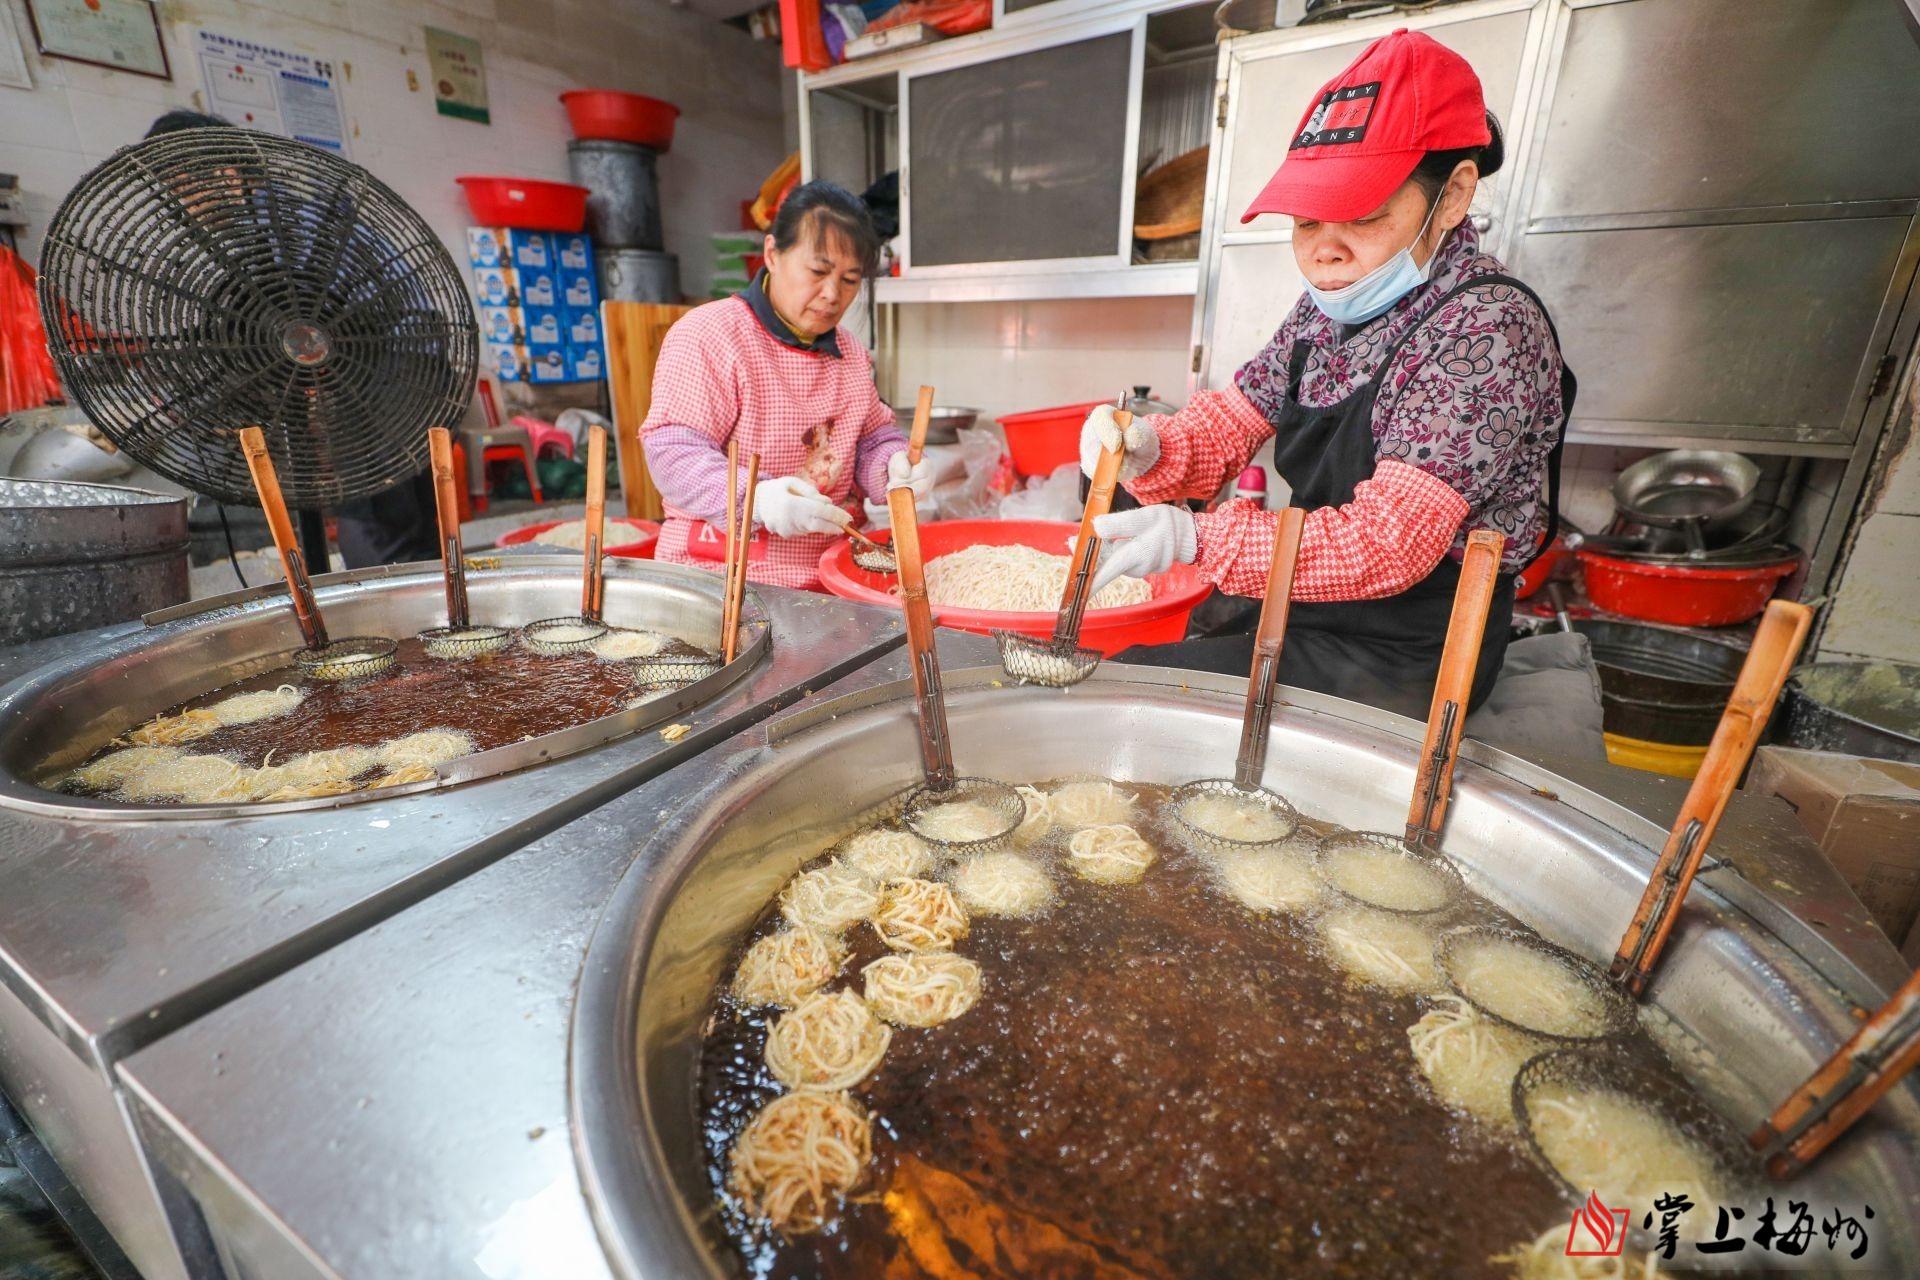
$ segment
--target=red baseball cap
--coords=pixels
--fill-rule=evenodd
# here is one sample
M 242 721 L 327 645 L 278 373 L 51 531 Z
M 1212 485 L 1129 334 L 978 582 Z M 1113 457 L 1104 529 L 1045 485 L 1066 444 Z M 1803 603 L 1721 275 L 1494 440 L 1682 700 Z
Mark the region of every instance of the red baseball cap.
M 1285 161 L 1241 217 L 1243 224 L 1264 213 L 1281 213 L 1322 221 L 1351 221 L 1376 210 L 1407 179 L 1427 152 L 1487 145 L 1491 137 L 1480 79 L 1462 56 L 1425 34 L 1399 29 L 1367 46 L 1355 60 L 1316 94 L 1295 131 Z

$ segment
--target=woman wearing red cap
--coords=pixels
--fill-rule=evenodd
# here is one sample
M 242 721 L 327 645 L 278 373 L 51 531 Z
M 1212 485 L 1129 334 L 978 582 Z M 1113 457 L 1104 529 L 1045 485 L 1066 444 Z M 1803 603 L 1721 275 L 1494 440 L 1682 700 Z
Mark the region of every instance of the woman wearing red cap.
M 1096 410 L 1082 430 L 1082 461 L 1089 474 L 1100 446 L 1126 448 L 1122 479 L 1142 504 L 1211 498 L 1272 438 L 1275 468 L 1292 486 L 1291 504 L 1308 510 L 1281 677 L 1289 683 L 1423 717 L 1427 711 L 1468 532 L 1491 527 L 1509 540 L 1471 696 L 1476 704 L 1490 688 L 1504 657 L 1514 577 L 1551 537 L 1556 523 L 1559 450 L 1575 389 L 1544 305 L 1481 247 L 1467 215 L 1478 180 L 1499 168 L 1503 147 L 1475 74 L 1464 59 L 1426 35 L 1402 30 L 1376 41 L 1315 97 L 1294 134 L 1286 160 L 1241 220 L 1271 213 L 1293 217 L 1292 248 L 1307 291 L 1263 351 L 1239 370 L 1229 390 L 1201 393 L 1176 415 L 1138 417 L 1122 436 L 1109 409 Z M 1102 518 L 1100 578 L 1151 573 L 1189 561 L 1228 595 L 1258 595 L 1265 587 L 1277 517 L 1241 499 L 1196 516 L 1180 505 L 1151 505 Z M 1132 649 L 1121 660 L 1238 673 L 1251 660 L 1251 635 Z

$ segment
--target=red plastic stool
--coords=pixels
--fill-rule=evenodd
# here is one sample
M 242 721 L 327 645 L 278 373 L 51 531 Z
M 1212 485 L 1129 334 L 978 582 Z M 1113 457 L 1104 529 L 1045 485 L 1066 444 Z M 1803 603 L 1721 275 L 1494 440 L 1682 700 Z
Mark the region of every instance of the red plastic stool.
M 543 499 L 535 466 L 535 452 L 532 438 L 525 429 L 511 426 L 480 430 L 464 429 L 460 434 L 469 459 L 468 488 L 473 497 L 474 510 L 484 513 L 488 508 L 486 469 L 492 462 L 518 459 L 525 471 L 532 500 L 537 506 Z M 476 459 L 472 450 L 477 444 L 479 452 Z
M 545 453 L 551 448 L 571 461 L 575 455 L 575 443 L 571 434 L 550 423 L 525 415 L 518 415 L 512 419 L 512 424 L 527 431 L 532 441 L 537 455 Z

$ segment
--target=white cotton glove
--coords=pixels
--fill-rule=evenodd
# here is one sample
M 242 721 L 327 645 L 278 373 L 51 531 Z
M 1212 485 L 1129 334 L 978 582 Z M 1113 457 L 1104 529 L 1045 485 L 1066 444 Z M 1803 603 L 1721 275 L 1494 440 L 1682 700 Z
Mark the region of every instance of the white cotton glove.
M 1168 571 L 1176 563 L 1193 563 L 1197 554 L 1197 525 L 1190 511 L 1175 505 L 1155 505 L 1097 517 L 1093 526 L 1102 543 L 1093 589 L 1096 593 L 1120 576 L 1143 577 Z
M 1102 448 L 1114 450 L 1126 449 L 1118 476 L 1123 482 L 1136 478 L 1152 468 L 1160 457 L 1160 443 L 1156 431 L 1141 418 L 1135 417 L 1123 433 L 1116 421 L 1114 406 L 1102 404 L 1091 411 L 1083 426 L 1079 442 L 1081 469 L 1089 479 L 1094 475 Z
M 906 453 L 903 449 L 889 457 L 887 466 L 888 474 L 887 489 L 907 487 L 913 490 L 917 504 L 931 496 L 934 485 L 934 477 L 930 466 L 924 456 L 919 463 L 909 464 Z
M 794 477 L 782 477 L 759 482 L 755 490 L 754 505 L 754 520 L 774 536 L 785 538 L 808 534 L 839 534 L 851 521 L 849 514 L 826 497 L 810 482 Z

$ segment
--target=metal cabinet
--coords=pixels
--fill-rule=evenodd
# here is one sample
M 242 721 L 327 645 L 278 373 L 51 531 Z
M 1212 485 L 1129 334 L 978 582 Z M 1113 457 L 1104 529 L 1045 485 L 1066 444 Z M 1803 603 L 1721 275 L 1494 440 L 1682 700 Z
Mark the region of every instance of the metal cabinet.
M 896 166 L 901 174 L 901 233 L 894 245 L 903 275 L 876 282 L 879 302 L 1191 294 L 1198 274 L 1193 260 L 1135 264 L 1132 232 L 1136 178 L 1144 165 L 1173 158 L 1168 149 L 1185 138 L 1202 144 L 1212 98 L 1213 31 L 1210 5 L 1143 0 L 1098 4 L 1059 0 L 1008 13 L 1007 27 L 802 77 L 800 99 L 803 170 L 859 188 Z

